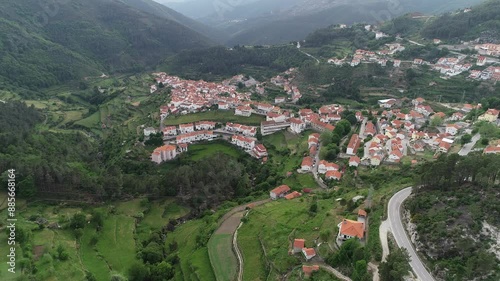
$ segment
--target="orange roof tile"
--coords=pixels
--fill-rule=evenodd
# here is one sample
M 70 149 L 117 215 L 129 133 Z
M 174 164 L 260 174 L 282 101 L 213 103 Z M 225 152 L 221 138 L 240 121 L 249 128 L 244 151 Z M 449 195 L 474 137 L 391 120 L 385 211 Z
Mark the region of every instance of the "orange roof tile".
M 293 245 L 294 248 L 299 248 L 301 249 L 305 247 L 305 240 L 303 239 L 295 239 Z
M 273 193 L 278 194 L 282 194 L 290 191 L 290 187 L 286 185 L 282 185 L 270 191 Z
M 340 234 L 346 235 L 354 237 L 363 238 L 364 236 L 364 223 L 346 219 L 344 219 L 341 224 L 340 229 Z

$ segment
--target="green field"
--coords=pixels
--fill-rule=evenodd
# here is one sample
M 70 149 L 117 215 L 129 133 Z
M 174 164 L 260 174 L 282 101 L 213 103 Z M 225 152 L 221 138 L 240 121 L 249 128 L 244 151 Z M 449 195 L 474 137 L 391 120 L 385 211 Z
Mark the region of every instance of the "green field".
M 307 140 L 312 131 L 306 131 L 299 135 L 296 135 L 286 131 L 282 131 L 263 138 L 263 143 L 268 148 L 269 156 L 270 154 L 269 160 L 272 165 L 278 169 L 280 175 L 285 175 L 289 172 L 293 173 L 291 177 L 286 178 L 283 183 L 288 185 L 294 189 L 300 190 L 304 188 L 314 188 L 318 187 L 312 175 L 313 174 L 299 174 L 295 171 L 300 167 L 304 155 L 308 155 L 308 147 Z
M 231 156 L 237 158 L 242 155 L 244 155 L 244 152 L 226 142 L 220 141 L 222 142 L 215 142 L 203 144 L 194 144 L 189 147 L 188 156 L 191 160 L 196 161 L 206 157 L 210 156 L 219 152 L 221 152 Z
M 179 245 L 178 254 L 180 261 L 179 265 L 176 268 L 174 280 L 179 281 L 187 280 L 200 281 L 217 281 L 212 268 L 209 257 L 207 246 L 199 247 L 196 242 L 196 235 L 201 232 L 205 226 L 204 222 L 197 220 L 194 221 L 189 221 L 177 228 L 174 232 L 167 236 L 166 246 L 175 241 Z
M 230 281 L 235 280 L 237 272 L 238 265 L 237 261 L 234 257 L 234 255 L 228 255 L 232 250 L 232 234 L 213 234 L 208 243 L 209 255 L 211 263 L 213 267 L 214 273 L 218 281 Z
M 171 116 L 167 117 L 164 121 L 164 125 L 175 125 L 200 121 L 207 120 L 205 121 L 228 122 L 232 122 L 244 124 L 249 125 L 260 125 L 261 122 L 266 120 L 264 116 L 258 115 L 253 114 L 249 117 L 240 116 L 234 115 L 234 111 L 213 110 L 215 111 L 209 111 L 198 113 L 190 114 L 179 116 Z
M 18 220 L 16 225 L 31 232 L 30 244 L 32 245 L 33 254 L 39 253 L 34 263 L 37 267 L 36 280 L 84 280 L 86 271 L 90 272 L 100 281 L 110 281 L 111 272 L 117 272 L 125 276 L 129 267 L 137 260 L 137 253 L 136 238 L 147 238 L 152 231 L 158 230 L 168 223 L 170 219 L 178 218 L 187 214 L 190 210 L 178 204 L 172 199 L 166 199 L 159 201 L 148 202 L 150 211 L 145 213 L 142 221 L 136 225 L 134 216 L 145 211 L 146 205 L 141 201 L 145 199 L 137 199 L 129 201 L 103 206 L 94 207 L 93 210 L 98 210 L 104 214 L 103 228 L 98 232 L 90 225 L 84 227 L 81 237 L 77 240 L 73 231 L 68 228 L 69 219 L 78 212 L 82 212 L 88 215 L 91 211 L 86 208 L 73 207 L 62 204 L 55 204 L 45 205 L 40 203 L 31 205 L 25 209 L 23 201 L 19 202 L 17 214 Z M 58 222 L 63 227 L 60 229 L 39 228 L 34 222 L 29 221 L 30 217 L 35 215 L 47 219 L 49 223 Z M 0 280 L 14 280 L 19 274 L 7 274 L 6 266 L 2 266 L 0 270 Z M 57 260 L 55 251 L 60 244 L 68 254 L 68 259 L 64 261 Z M 18 260 L 21 260 L 25 245 L 19 245 L 17 252 Z M 0 243 L 0 252 L 7 253 L 7 243 Z M 6 241 L 6 231 L 1 231 L 0 236 L 1 241 Z M 1 255 L 0 260 L 4 265 L 8 257 Z M 4 200 L 5 194 L 1 192 L 0 202 Z M 0 214 L 5 216 L 5 209 Z
M 308 211 L 313 199 L 309 196 L 305 196 L 299 199 L 289 200 L 279 200 L 254 208 L 248 215 L 249 222 L 243 224 L 238 233 L 238 243 L 242 251 L 244 262 L 244 280 L 264 280 L 267 275 L 266 264 L 270 264 L 271 270 L 279 274 L 283 274 L 291 267 L 302 264 L 302 259 L 300 255 L 289 256 L 288 252 L 291 241 L 295 238 L 301 238 L 306 239 L 306 246 L 313 247 L 313 240 L 318 239 L 321 231 L 331 231 L 326 242 L 333 243 L 336 224 L 342 219 L 338 214 L 338 206 L 333 199 L 321 199 L 317 201 L 318 211 L 313 217 Z

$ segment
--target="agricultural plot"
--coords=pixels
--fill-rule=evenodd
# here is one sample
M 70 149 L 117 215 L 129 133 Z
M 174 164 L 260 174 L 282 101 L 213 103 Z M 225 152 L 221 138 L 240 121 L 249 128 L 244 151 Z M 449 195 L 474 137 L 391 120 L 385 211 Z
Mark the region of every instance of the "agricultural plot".
M 232 252 L 232 234 L 213 234 L 208 243 L 208 247 L 210 260 L 216 277 L 218 281 L 234 280 L 236 277 L 238 265 L 235 255 L 231 254 Z
M 301 264 L 303 258 L 299 255 L 290 256 L 288 252 L 293 238 L 301 238 L 306 239 L 306 246 L 314 247 L 313 240 L 320 240 L 320 232 L 327 232 L 327 242 L 331 243 L 335 235 L 335 228 L 341 217 L 337 215 L 336 203 L 331 199 L 317 199 L 318 210 L 316 214 L 310 214 L 309 209 L 313 201 L 313 197 L 303 197 L 289 201 L 281 200 L 257 207 L 250 212 L 248 220 L 240 229 L 238 235 L 238 241 L 244 257 L 244 280 L 252 280 L 265 279 L 266 273 L 263 269 L 267 268 L 278 273 L 285 273 L 288 268 Z M 254 268 L 263 268 L 260 272 Z
M 207 246 L 200 247 L 197 245 L 196 236 L 205 226 L 205 224 L 198 220 L 194 221 L 188 221 L 177 228 L 174 232 L 167 236 L 166 244 L 167 246 L 174 241 L 178 243 L 178 253 L 180 261 L 175 273 L 175 280 L 182 281 L 182 280 L 205 281 L 216 281 L 215 275 L 211 266 Z
M 249 125 L 253 125 L 260 126 L 260 123 L 266 120 L 264 116 L 252 114 L 250 117 L 238 116 L 234 115 L 234 112 L 232 111 L 212 110 L 214 111 L 209 111 L 198 113 L 179 116 L 170 116 L 165 119 L 164 125 L 176 125 L 186 123 L 201 121 L 203 120 L 221 122 L 234 122 Z
M 214 143 L 202 144 L 195 144 L 190 146 L 188 154 L 190 159 L 194 161 L 197 161 L 204 158 L 215 154 L 221 152 L 236 158 L 244 154 L 245 153 L 234 146 L 229 144 L 225 142 L 212 142 Z
M 97 244 L 96 246 L 99 252 L 107 262 L 112 270 L 124 272 L 133 264 L 136 259 L 135 256 L 136 253 L 135 248 L 135 241 L 133 235 L 135 226 L 134 223 L 134 219 L 130 217 L 122 215 L 118 215 L 109 217 L 106 219 Z
M 18 212 L 18 226 L 31 233 L 32 254 L 34 258 L 34 263 L 39 269 L 36 275 L 36 280 L 84 280 L 87 271 L 93 274 L 98 281 L 108 281 L 113 270 L 125 276 L 128 269 L 137 259 L 136 236 L 140 239 L 141 230 L 146 235 L 159 229 L 173 219 L 183 216 L 189 212 L 187 208 L 180 206 L 172 199 L 149 202 L 150 212 L 145 215 L 142 223 L 136 227 L 134 216 L 147 209 L 140 199 L 130 201 L 117 203 L 114 207 L 100 207 L 94 208 L 105 214 L 103 227 L 98 233 L 92 225 L 87 225 L 83 228 L 80 238 L 75 239 L 75 232 L 67 227 L 70 219 L 78 212 L 89 214 L 91 210 L 68 206 L 36 204 L 24 209 L 25 201 L 19 199 Z M 27 220 L 32 217 L 42 217 L 50 223 L 59 222 L 61 229 L 38 228 L 37 223 Z M 20 276 L 19 274 L 7 274 L 6 267 L 2 267 L 0 280 L 14 280 Z M 60 244 L 68 256 L 67 260 L 58 260 L 56 250 Z M 206 262 L 209 271 L 211 271 L 207 252 L 205 247 L 205 257 L 202 252 L 196 254 L 199 260 Z M 0 251 L 8 253 L 7 243 L 0 243 Z M 21 258 L 24 245 L 19 245 L 16 255 Z M 1 231 L 0 237 L 3 241 L 7 240 L 6 231 Z M 0 260 L 5 265 L 7 261 L 6 255 L 1 255 Z M 0 193 L 0 205 L 5 197 L 5 193 Z M 5 208 L 1 214 L 5 215 Z M 200 276 L 206 272 L 201 271 Z M 114 212 L 109 212 L 112 208 Z

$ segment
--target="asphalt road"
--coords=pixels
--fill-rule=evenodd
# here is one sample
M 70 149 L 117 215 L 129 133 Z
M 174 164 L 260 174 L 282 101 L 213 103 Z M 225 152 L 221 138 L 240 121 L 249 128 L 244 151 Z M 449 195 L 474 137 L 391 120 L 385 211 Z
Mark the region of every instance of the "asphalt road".
M 415 251 L 411 242 L 409 238 L 406 233 L 404 226 L 401 219 L 401 206 L 404 201 L 411 195 L 412 187 L 408 187 L 400 191 L 393 196 L 390 200 L 388 206 L 388 220 L 391 226 L 392 232 L 397 244 L 401 248 L 407 249 L 410 256 L 410 264 L 419 281 L 433 281 L 435 280 L 425 267 Z
M 476 143 L 480 138 L 481 137 L 480 134 L 477 134 L 473 136 L 471 142 L 468 143 L 464 145 L 460 151 L 458 153 L 459 155 L 464 156 L 468 155 L 472 149 L 475 145 Z

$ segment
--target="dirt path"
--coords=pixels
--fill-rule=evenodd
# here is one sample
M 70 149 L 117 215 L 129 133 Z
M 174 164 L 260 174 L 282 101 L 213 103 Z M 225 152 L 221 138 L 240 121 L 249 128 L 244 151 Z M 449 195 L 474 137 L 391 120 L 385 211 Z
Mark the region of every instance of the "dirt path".
M 375 281 L 379 281 L 380 279 L 378 270 L 378 266 L 371 262 L 370 263 L 369 261 L 368 266 L 371 270 L 373 274 L 373 279 L 371 280 Z
M 331 273 L 339 279 L 345 281 L 351 281 L 353 280 L 344 275 L 337 270 L 330 266 L 326 264 L 318 264 L 320 267 L 321 268 Z
M 386 260 L 386 258 L 389 254 L 390 253 L 388 243 L 388 233 L 390 230 L 390 225 L 388 221 L 387 220 L 382 222 L 379 228 L 379 235 L 381 242 L 383 252 L 382 255 L 382 262 Z
M 242 281 L 243 271 L 243 257 L 239 249 L 237 242 L 237 231 L 242 224 L 241 219 L 248 213 L 246 209 L 248 207 L 252 208 L 269 202 L 272 200 L 268 199 L 237 206 L 224 215 L 220 220 L 220 224 L 218 229 L 213 234 L 232 234 L 233 238 L 230 243 L 233 251 L 227 253 L 227 255 L 234 255 L 238 262 L 238 281 Z M 212 269 L 214 266 L 212 263 Z M 210 242 L 208 245 L 210 246 Z

